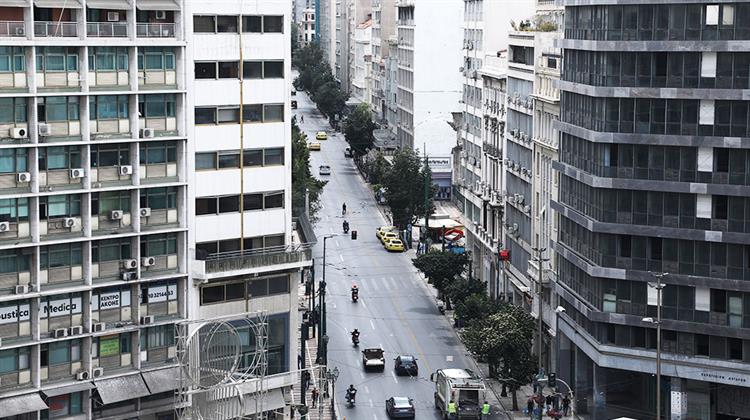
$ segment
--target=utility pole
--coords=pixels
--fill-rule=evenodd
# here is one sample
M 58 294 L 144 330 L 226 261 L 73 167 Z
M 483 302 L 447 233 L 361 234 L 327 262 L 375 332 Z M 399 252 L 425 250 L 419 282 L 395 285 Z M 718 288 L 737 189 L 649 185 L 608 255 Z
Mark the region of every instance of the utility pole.
M 427 239 L 429 236 L 429 192 L 430 180 L 428 176 L 428 158 L 426 152 L 426 143 L 423 143 L 424 152 L 424 171 L 425 175 L 424 184 L 424 202 L 425 234 L 426 232 L 425 244 L 427 243 Z
M 650 317 L 644 317 L 642 321 L 656 324 L 657 333 L 656 354 L 656 419 L 661 420 L 661 326 L 662 322 L 661 318 L 662 294 L 662 289 L 667 286 L 662 281 L 664 277 L 670 275 L 667 273 L 659 272 L 657 273 L 651 273 L 658 281 L 655 283 L 648 282 L 648 286 L 657 290 L 657 319 L 655 320 Z
M 550 260 L 543 258 L 543 254 L 546 250 L 546 248 L 541 248 L 531 248 L 537 255 L 532 259 L 538 263 L 537 290 L 538 312 L 537 352 L 539 373 L 541 373 L 543 368 L 542 352 L 543 342 L 543 309 L 542 296 L 543 290 L 542 286 L 543 278 L 543 263 Z

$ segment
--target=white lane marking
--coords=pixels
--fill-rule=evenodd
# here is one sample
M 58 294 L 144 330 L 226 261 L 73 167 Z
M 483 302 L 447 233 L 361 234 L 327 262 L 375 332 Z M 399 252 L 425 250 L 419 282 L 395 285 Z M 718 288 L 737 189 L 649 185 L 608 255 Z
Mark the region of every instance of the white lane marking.
M 340 244 L 339 244 L 338 240 L 333 241 L 335 242 L 337 248 L 340 248 Z
M 339 254 L 340 261 L 343 262 L 344 262 L 344 259 L 342 254 Z
M 369 389 L 367 385 L 365 385 L 364 388 L 366 393 L 368 394 L 370 393 Z
M 448 355 L 447 357 L 446 355 L 446 362 L 453 362 L 453 358 L 454 359 L 452 355 Z
M 364 308 L 368 308 L 367 307 L 365 303 L 363 299 L 361 302 L 361 304 Z
M 373 414 L 373 418 L 376 420 L 378 419 L 378 416 L 375 414 Z
M 360 372 L 360 375 L 362 379 L 365 379 L 365 377 L 364 373 Z
M 375 406 L 374 405 L 372 399 L 370 399 L 368 400 L 371 408 Z M 376 415 L 375 418 L 377 418 Z
M 395 373 L 395 371 L 391 371 L 391 374 L 394 381 L 394 383 L 398 383 L 397 377 Z
M 344 332 L 348 334 L 348 332 L 347 328 L 342 326 L 341 328 L 345 331 Z
M 373 320 L 371 320 L 369 321 L 372 328 L 374 330 L 376 329 L 374 324 Z

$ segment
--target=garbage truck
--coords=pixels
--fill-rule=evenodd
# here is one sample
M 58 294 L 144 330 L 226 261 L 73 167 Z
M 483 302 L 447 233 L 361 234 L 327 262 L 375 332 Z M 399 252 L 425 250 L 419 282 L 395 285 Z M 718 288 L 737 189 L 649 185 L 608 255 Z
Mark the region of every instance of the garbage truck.
M 470 370 L 466 369 L 440 369 L 430 375 L 430 380 L 435 383 L 435 390 L 434 397 L 435 407 L 441 411 L 443 418 L 448 418 L 448 404 L 452 401 L 457 405 L 457 419 L 480 419 L 482 406 L 485 400 L 486 389 L 483 381 Z

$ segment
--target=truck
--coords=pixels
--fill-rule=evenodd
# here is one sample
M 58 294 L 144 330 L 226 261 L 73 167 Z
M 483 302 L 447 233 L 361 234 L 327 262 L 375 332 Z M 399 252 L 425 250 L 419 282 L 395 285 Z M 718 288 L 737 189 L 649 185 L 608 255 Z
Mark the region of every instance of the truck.
M 376 370 L 383 371 L 385 367 L 384 350 L 380 348 L 367 348 L 362 351 L 362 356 L 363 366 L 365 371 Z
M 444 419 L 448 419 L 448 404 L 452 401 L 456 404 L 457 410 L 457 419 L 480 419 L 482 406 L 485 400 L 486 389 L 483 381 L 470 370 L 466 369 L 457 369 L 439 369 L 430 375 L 430 380 L 435 383 L 434 403 L 436 408 L 440 410 Z

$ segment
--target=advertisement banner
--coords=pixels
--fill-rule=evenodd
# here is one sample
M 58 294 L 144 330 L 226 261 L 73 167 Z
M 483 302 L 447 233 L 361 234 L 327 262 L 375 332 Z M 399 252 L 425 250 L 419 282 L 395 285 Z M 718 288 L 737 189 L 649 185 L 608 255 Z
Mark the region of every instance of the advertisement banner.
M 44 317 L 52 317 L 68 315 L 75 313 L 80 313 L 82 308 L 82 302 L 81 297 L 75 297 L 71 299 L 67 298 L 59 299 L 41 302 L 40 308 L 41 316 Z
M 4 307 L 0 307 L 0 324 L 4 324 L 13 323 L 21 321 L 28 321 L 30 316 L 30 304 L 23 304 L 21 305 L 17 305 Z
M 168 300 L 172 300 L 176 299 L 176 286 L 170 285 L 169 287 L 164 285 L 162 286 L 151 287 L 147 289 L 149 303 L 164 302 Z
M 121 306 L 121 294 L 118 290 L 114 292 L 99 294 L 99 309 L 104 310 L 118 308 Z
M 111 338 L 107 338 L 101 337 L 99 343 L 99 356 L 102 357 L 112 356 L 120 354 L 120 341 L 119 336 L 114 336 Z

